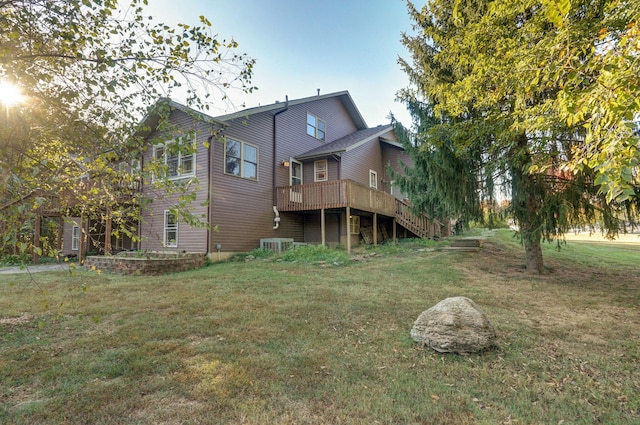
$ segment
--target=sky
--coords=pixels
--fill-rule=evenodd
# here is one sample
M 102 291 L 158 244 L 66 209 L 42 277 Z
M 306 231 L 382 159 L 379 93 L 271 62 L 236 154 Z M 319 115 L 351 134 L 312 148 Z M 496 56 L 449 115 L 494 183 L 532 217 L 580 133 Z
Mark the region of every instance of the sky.
M 173 26 L 178 23 L 198 24 L 200 15 L 208 17 L 220 39 L 233 39 L 240 44 L 238 50 L 257 60 L 251 84 L 259 89 L 248 95 L 236 89 L 228 92 L 231 102 L 227 105 L 220 103 L 220 109 L 208 111 L 213 115 L 235 112 L 240 109 L 284 101 L 287 94 L 290 100 L 316 95 L 319 88 L 321 94 L 348 90 L 369 127 L 389 123 L 388 115 L 391 111 L 401 123 L 410 124 L 409 115 L 404 105 L 396 101 L 396 93 L 409 85 L 408 78 L 397 62 L 399 56 L 408 59 L 409 55 L 400 40 L 402 32 L 411 33 L 411 23 L 403 0 L 202 0 L 149 0 L 148 12 L 156 20 Z M 175 100 L 180 101 L 179 95 L 173 95 Z

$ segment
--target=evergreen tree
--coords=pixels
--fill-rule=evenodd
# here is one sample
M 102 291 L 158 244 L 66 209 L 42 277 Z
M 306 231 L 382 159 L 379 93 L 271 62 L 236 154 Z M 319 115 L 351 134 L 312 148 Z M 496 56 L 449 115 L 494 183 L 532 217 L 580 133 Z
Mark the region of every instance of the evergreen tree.
M 638 138 L 632 118 L 639 110 L 640 85 L 628 75 L 618 54 L 630 55 L 629 66 L 638 68 L 638 4 L 620 13 L 617 8 L 627 5 L 625 1 L 567 2 L 506 0 L 494 1 L 431 0 L 419 11 L 409 1 L 408 8 L 416 34 L 402 37 L 414 61 L 400 60 L 413 85 L 400 93 L 414 117 L 414 134 L 405 131 L 405 143 L 417 165 L 400 183 L 416 200 L 416 208 L 432 213 L 437 208 L 445 208 L 448 214 L 472 219 L 480 217 L 482 200 L 493 201 L 497 181 L 508 183 L 511 197 L 511 213 L 518 226 L 524 244 L 528 271 L 541 273 L 544 269 L 541 247 L 542 240 L 559 240 L 569 228 L 601 221 L 608 236 L 614 237 L 619 228 L 618 213 L 625 208 L 627 212 L 636 213 L 639 189 L 637 169 L 639 159 Z M 624 84 L 624 97 L 607 108 L 585 112 L 606 78 Z M 607 33 L 606 47 L 597 43 Z M 616 78 L 609 75 L 617 70 L 620 75 Z

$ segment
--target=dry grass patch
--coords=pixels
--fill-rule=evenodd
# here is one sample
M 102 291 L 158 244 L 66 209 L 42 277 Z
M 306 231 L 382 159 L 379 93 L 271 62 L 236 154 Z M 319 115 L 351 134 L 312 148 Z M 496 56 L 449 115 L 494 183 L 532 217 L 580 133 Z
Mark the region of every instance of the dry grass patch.
M 567 250 L 546 252 L 549 274 L 533 278 L 522 270 L 522 248 L 506 234 L 492 235 L 479 252 L 418 251 L 419 245 L 381 249 L 364 260 L 337 267 L 307 263 L 292 263 L 267 260 L 218 264 L 201 270 L 160 277 L 123 277 L 83 273 L 42 275 L 35 284 L 28 276 L 11 276 L 0 285 L 0 309 L 9 322 L 0 322 L 0 423 L 129 424 L 267 424 L 395 424 L 485 424 L 594 423 L 623 424 L 640 422 L 640 327 L 638 266 L 622 255 L 614 256 L 616 267 L 599 260 L 597 247 L 585 260 L 571 244 Z M 483 308 L 499 331 L 499 348 L 478 355 L 462 356 L 437 354 L 413 344 L 408 331 L 421 311 L 452 295 L 469 296 Z

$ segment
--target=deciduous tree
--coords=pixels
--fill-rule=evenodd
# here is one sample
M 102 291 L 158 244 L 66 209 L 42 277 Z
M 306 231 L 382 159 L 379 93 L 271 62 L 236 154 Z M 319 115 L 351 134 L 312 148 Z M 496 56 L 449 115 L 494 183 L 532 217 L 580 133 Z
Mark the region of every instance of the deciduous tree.
M 2 109 L 0 120 L 0 207 L 13 203 L 23 205 L 12 217 L 16 220 L 7 228 L 29 228 L 31 218 L 28 213 L 49 200 L 39 196 L 28 198 L 33 193 L 45 193 L 62 200 L 68 199 L 64 194 L 73 193 L 73 198 L 95 214 L 104 214 L 105 208 L 114 203 L 124 175 L 116 168 L 120 161 L 129 162 L 141 153 L 139 124 L 151 106 L 179 90 L 189 107 L 206 111 L 212 102 L 226 102 L 228 90 L 254 90 L 250 83 L 254 61 L 246 55 L 237 52 L 238 45 L 234 39 L 223 39 L 213 32 L 212 23 L 202 15 L 196 25 L 182 24 L 173 27 L 151 19 L 145 9 L 148 0 L 130 0 L 124 3 L 113 0 L 0 0 L 0 80 L 13 84 L 25 94 L 23 103 Z M 78 190 L 86 177 L 102 182 L 88 190 Z M 167 108 L 156 108 L 153 112 L 161 115 L 160 123 L 166 127 Z M 3 239 L 6 246 L 15 245 L 18 236 L 9 234 Z M 4 208 L 5 221 L 9 220 L 10 208 Z M 189 197 L 188 191 L 183 191 L 183 201 Z M 184 149 L 191 149 L 190 144 L 184 144 Z

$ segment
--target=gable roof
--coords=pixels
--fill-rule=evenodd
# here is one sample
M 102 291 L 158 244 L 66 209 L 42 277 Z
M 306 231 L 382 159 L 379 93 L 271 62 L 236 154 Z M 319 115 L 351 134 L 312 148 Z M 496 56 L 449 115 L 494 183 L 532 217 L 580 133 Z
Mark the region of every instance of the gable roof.
M 330 98 L 336 98 L 340 100 L 358 129 L 361 130 L 367 128 L 367 125 L 347 90 L 323 95 L 318 95 L 299 99 L 289 100 L 282 102 L 278 102 L 268 105 L 255 107 L 228 114 L 215 117 L 215 119 L 223 122 L 239 118 L 243 118 L 260 113 L 280 110 L 289 106 L 293 106 L 301 104 L 308 103 Z
M 392 130 L 393 126 L 389 124 L 390 125 L 380 125 L 376 127 L 363 129 L 347 135 L 334 141 L 318 147 L 297 156 L 296 159 L 302 160 L 339 153 L 350 151 L 372 140 L 376 139 Z
M 141 121 L 135 134 L 145 137 L 152 133 L 159 123 L 162 113 L 163 108 L 167 108 L 170 110 L 178 110 L 197 118 L 202 121 L 211 125 L 224 126 L 227 124 L 215 118 L 179 103 L 169 98 L 162 98 L 152 106 L 145 117 Z

